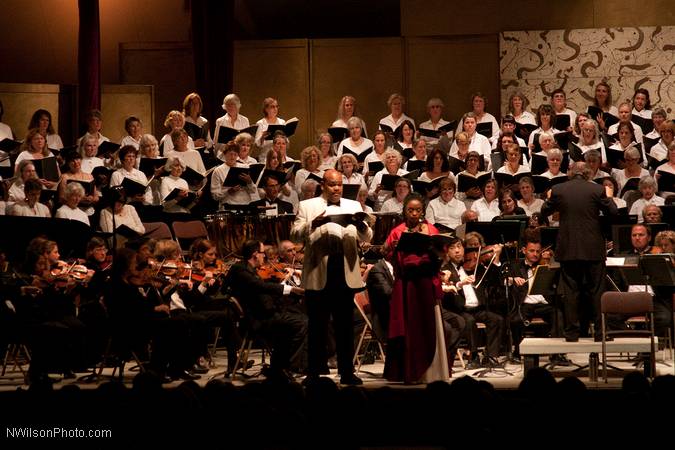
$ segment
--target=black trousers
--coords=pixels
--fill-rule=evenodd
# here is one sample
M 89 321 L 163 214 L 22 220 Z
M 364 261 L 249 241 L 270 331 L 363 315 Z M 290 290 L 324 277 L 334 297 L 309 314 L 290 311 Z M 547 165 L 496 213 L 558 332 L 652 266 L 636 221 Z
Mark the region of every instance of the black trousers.
M 519 345 L 523 338 L 525 326 L 523 321 L 529 321 L 535 317 L 541 317 L 548 325 L 542 330 L 545 336 L 550 333 L 551 337 L 560 337 L 563 320 L 562 312 L 557 308 L 552 305 L 540 303 L 538 304 L 530 304 L 524 303 L 519 306 L 519 309 L 509 316 L 509 320 L 513 339 L 513 344 L 515 348 L 514 354 L 519 356 Z
M 468 339 L 472 357 L 477 354 L 477 350 L 479 339 L 479 333 L 476 322 L 483 322 L 486 326 L 486 332 L 487 336 L 486 351 L 486 356 L 497 357 L 500 353 L 500 349 L 502 338 L 504 334 L 504 319 L 499 314 L 481 309 L 475 309 L 473 310 L 465 310 L 461 313 L 461 317 L 466 321 L 465 335 Z
M 290 370 L 300 373 L 305 370 L 306 362 L 307 318 L 304 314 L 297 311 L 291 310 L 286 310 L 274 313 L 271 317 L 260 322 L 260 327 L 258 331 L 272 348 L 271 363 L 271 369 L 278 371 L 291 369 Z
M 345 285 L 341 287 L 332 286 L 321 291 L 305 291 L 308 320 L 308 375 L 313 376 L 328 373 L 327 360 L 328 323 L 332 315 L 335 335 L 338 371 L 341 376 L 353 374 L 354 332 L 353 321 L 354 299 L 354 291 Z
M 565 297 L 563 309 L 564 317 L 564 324 L 563 335 L 567 338 L 577 338 L 587 330 L 581 330 L 581 323 L 593 322 L 595 333 L 599 334 L 601 329 L 600 310 L 600 297 L 604 291 L 606 270 L 605 261 L 586 261 L 575 260 L 561 262 L 561 280 Z

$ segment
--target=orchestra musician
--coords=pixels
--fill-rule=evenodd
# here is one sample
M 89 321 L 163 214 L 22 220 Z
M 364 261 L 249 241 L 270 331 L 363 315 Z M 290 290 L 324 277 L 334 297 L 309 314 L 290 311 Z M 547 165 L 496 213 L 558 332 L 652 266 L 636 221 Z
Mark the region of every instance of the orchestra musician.
M 361 290 L 365 287 L 361 275 L 357 241 L 369 242 L 372 237 L 372 231 L 366 222 L 353 215 L 350 225 L 344 226 L 331 222 L 331 215 L 363 213 L 359 202 L 342 198 L 342 174 L 336 170 L 330 169 L 324 173 L 322 196 L 300 202 L 299 211 L 291 231 L 292 241 L 305 243 L 302 285 L 306 292 L 306 302 L 308 318 L 308 384 L 327 372 L 327 330 L 329 318 L 332 313 L 336 340 L 338 368 L 342 384 L 355 385 L 362 384 L 362 380 L 354 374 L 353 359 L 353 314 L 355 290 Z

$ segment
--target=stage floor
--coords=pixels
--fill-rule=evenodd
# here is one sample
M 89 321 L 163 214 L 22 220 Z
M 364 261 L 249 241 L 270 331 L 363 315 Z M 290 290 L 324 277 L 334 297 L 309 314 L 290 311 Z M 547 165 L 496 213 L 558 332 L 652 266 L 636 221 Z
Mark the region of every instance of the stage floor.
M 598 373 L 598 381 L 590 381 L 587 369 L 577 370 L 577 366 L 555 367 L 552 371 L 557 380 L 566 377 L 577 377 L 590 389 L 620 389 L 623 376 L 636 369 L 634 360 L 635 354 L 625 355 L 610 355 L 610 364 L 624 371 L 610 370 L 608 382 L 603 381 L 601 367 Z M 460 377 L 469 376 L 488 381 L 497 389 L 513 390 L 517 389 L 524 376 L 523 364 L 506 364 L 480 376 L 481 369 L 468 370 L 462 368 L 461 363 L 456 358 L 451 381 Z M 363 365 L 358 375 L 364 382 L 364 388 L 375 389 L 385 386 L 404 389 L 423 389 L 425 385 L 407 385 L 389 382 L 382 377 L 384 363 L 378 359 L 374 364 Z M 0 377 L 0 391 L 8 391 L 28 387 L 24 382 L 22 373 L 9 362 L 5 376 Z M 253 350 L 250 357 L 255 363 L 246 373 L 246 377 L 238 375 L 233 383 L 237 385 L 260 381 L 265 378 L 259 374 L 261 367 L 261 351 Z M 215 367 L 196 381 L 200 386 L 204 386 L 210 379 L 217 378 L 229 382 L 222 374 L 226 367 L 226 352 L 220 349 L 215 356 Z M 101 383 L 109 380 L 112 373 L 112 368 L 106 368 L 97 382 L 87 383 L 73 379 L 57 381 L 54 385 L 55 390 L 71 384 L 76 384 L 82 389 L 94 389 Z M 660 350 L 657 354 L 656 375 L 674 374 L 673 362 L 668 351 Z M 568 354 L 569 360 L 580 366 L 588 365 L 588 353 Z M 128 363 L 125 369 L 124 382 L 129 388 L 137 371 L 133 370 L 134 363 Z M 548 364 L 548 356 L 540 356 L 540 367 Z M 333 368 L 329 377 L 338 383 L 339 377 Z M 181 381 L 176 381 L 163 386 L 172 387 L 179 385 Z M 77 373 L 78 377 L 86 375 L 86 373 Z M 301 382 L 304 377 L 298 377 L 296 381 Z M 58 380 L 58 375 L 53 375 L 54 380 Z

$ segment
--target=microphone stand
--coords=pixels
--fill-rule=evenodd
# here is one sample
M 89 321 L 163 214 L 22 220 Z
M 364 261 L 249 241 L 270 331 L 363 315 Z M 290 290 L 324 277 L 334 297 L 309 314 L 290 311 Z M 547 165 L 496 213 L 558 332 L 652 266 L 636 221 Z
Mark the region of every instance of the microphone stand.
M 512 280 L 514 278 L 513 267 L 508 250 L 506 246 L 504 237 L 502 233 L 500 236 L 503 247 L 505 249 L 506 261 L 501 271 L 501 275 L 503 276 L 503 281 L 505 289 L 505 294 L 507 306 L 506 323 L 505 325 L 507 337 L 507 346 L 506 359 L 503 363 L 517 363 L 513 359 L 513 354 L 512 350 L 513 346 L 513 338 L 509 321 L 509 316 L 513 309 L 514 311 L 516 305 L 512 303 L 511 293 L 509 287 L 509 276 Z

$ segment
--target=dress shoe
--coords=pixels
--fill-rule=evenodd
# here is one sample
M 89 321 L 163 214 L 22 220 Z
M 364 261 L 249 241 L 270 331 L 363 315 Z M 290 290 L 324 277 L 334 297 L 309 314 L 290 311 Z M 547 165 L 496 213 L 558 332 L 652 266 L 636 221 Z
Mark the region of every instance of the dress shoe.
M 360 378 L 353 374 L 347 374 L 349 375 L 345 375 L 341 376 L 340 380 L 340 384 L 345 385 L 349 385 L 354 386 L 361 385 L 364 383 L 363 382 Z
M 469 370 L 479 369 L 482 367 L 480 362 L 479 358 L 473 358 L 467 363 L 466 368 Z
M 552 354 L 549 358 L 550 364 L 553 365 L 565 367 L 566 366 L 570 366 L 572 365 L 571 361 L 567 358 L 565 354 Z
M 191 372 L 195 374 L 204 374 L 208 373 L 209 370 L 208 367 L 203 366 L 199 364 L 194 364 L 191 369 L 190 372 Z
M 196 374 L 193 374 L 187 371 L 183 370 L 179 371 L 173 372 L 170 375 L 173 380 L 196 380 L 201 378 L 201 376 Z
M 579 337 L 577 336 L 565 336 L 565 341 L 568 342 L 577 342 L 579 341 Z

